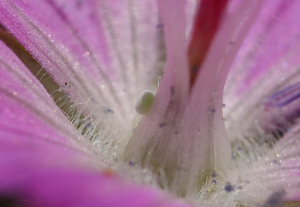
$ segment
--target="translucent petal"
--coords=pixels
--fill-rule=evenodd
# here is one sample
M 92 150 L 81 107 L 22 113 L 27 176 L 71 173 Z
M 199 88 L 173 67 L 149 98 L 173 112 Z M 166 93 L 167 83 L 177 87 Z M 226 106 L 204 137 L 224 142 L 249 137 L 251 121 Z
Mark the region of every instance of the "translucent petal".
M 235 193 L 235 200 L 242 204 L 251 206 L 258 205 L 270 205 L 270 201 L 274 201 L 274 205 L 291 201 L 299 201 L 299 193 L 300 183 L 299 179 L 300 171 L 300 149 L 299 136 L 300 128 L 299 123 L 293 127 L 283 136 L 281 140 L 274 144 L 272 148 L 263 147 L 264 143 L 259 146 L 248 146 L 248 148 L 243 145 L 242 144 L 239 150 L 239 157 L 237 158 L 237 165 L 226 175 L 224 179 L 231 182 L 236 186 L 240 186 L 238 190 Z
M 30 131 L 27 127 L 31 125 L 33 127 L 41 125 L 48 125 L 53 128 L 52 130 L 45 128 L 45 131 L 40 131 L 43 133 L 48 131 L 54 133 L 54 129 L 58 132 L 65 136 L 73 136 L 77 134 L 71 126 L 67 124 L 65 116 L 60 112 L 46 91 L 30 72 L 15 55 L 11 50 L 6 47 L 7 46 L 0 42 L 0 51 L 1 55 L 0 58 L 1 74 L 0 78 L 1 82 L 1 110 L 2 124 L 5 124 L 16 129 L 26 129 Z M 58 136 L 56 141 L 69 143 L 71 140 L 63 138 L 59 139 Z
M 298 1 L 289 1 L 278 0 L 274 1 L 265 1 L 265 5 L 254 26 L 243 45 L 235 61 L 226 85 L 225 98 L 225 102 L 226 106 L 225 110 L 228 129 L 233 139 L 249 136 L 255 136 L 265 130 L 263 125 L 268 125 L 271 116 L 276 117 L 286 109 L 282 110 L 279 108 L 266 111 L 266 103 L 272 95 L 298 82 L 299 82 L 299 37 L 300 32 L 299 25 L 299 14 L 298 9 L 300 5 Z M 278 110 L 282 112 L 277 113 Z
M 72 206 L 109 206 L 114 207 L 121 206 L 137 206 L 186 207 L 191 205 L 170 197 L 156 189 L 148 188 L 129 183 L 121 178 L 111 169 L 105 169 L 100 155 L 94 154 L 91 148 L 85 148 L 85 143 L 78 143 L 81 136 L 70 124 L 66 118 L 40 83 L 6 45 L 0 42 L 0 164 L 0 206 L 20 206 L 49 207 Z
M 238 54 L 227 82 L 225 93 L 225 115 L 228 132 L 231 136 L 234 149 L 233 158 L 240 160 L 237 174 L 240 180 L 249 180 L 240 195 L 251 203 L 252 198 L 257 199 L 257 191 L 265 198 L 270 198 L 277 193 L 284 192 L 284 196 L 280 200 L 298 201 L 300 197 L 296 196 L 299 191 L 298 171 L 299 161 L 299 101 L 298 97 L 299 91 L 299 33 L 299 14 L 298 9 L 300 5 L 298 1 L 266 1 L 261 13 Z M 258 202 L 267 202 L 267 200 Z
M 0 111 L 0 137 L 2 157 L 5 157 L 12 162 L 18 157 L 26 161 L 26 153 L 35 152 L 40 162 L 52 164 L 50 157 L 46 158 L 47 152 L 53 153 L 52 158 L 60 160 L 60 157 L 68 157 L 69 161 L 74 160 L 79 163 L 83 162 L 85 166 L 92 166 L 94 161 L 102 166 L 102 157 L 93 152 L 93 150 L 87 151 L 87 142 L 81 141 L 82 137 L 69 123 L 66 118 L 56 105 L 43 87 L 17 57 L 1 41 L 0 43 Z M 97 157 L 98 161 L 92 160 Z
M 74 103 L 73 110 L 81 112 L 71 119 L 88 136 L 96 146 L 108 142 L 115 147 L 108 147 L 108 152 L 112 148 L 119 148 L 127 139 L 128 135 L 135 124 L 137 114 L 135 110 L 135 106 L 144 90 L 156 91 L 158 77 L 161 73 L 164 60 L 164 46 L 162 40 L 163 27 L 160 23 L 156 2 L 151 0 L 110 2 L 102 1 L 53 0 L 41 1 L 1 0 L 0 21 L 32 54 L 52 76 Z M 101 130 L 101 134 L 96 133 Z

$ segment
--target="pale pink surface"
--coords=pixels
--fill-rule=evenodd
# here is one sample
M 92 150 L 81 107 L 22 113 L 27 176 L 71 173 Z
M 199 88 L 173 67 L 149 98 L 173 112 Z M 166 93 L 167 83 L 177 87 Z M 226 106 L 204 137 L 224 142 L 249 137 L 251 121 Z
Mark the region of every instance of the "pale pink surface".
M 300 7 L 299 1 L 291 0 L 293 1 L 282 1 L 276 0 L 274 1 L 268 1 L 263 9 L 261 14 L 259 15 L 256 23 L 253 29 L 249 34 L 247 39 L 245 42 L 234 67 L 238 67 L 242 65 L 243 68 L 248 69 L 242 82 L 243 82 L 246 92 L 252 86 L 256 84 L 254 82 L 267 75 L 270 70 L 280 70 L 277 72 L 293 74 L 293 66 L 299 64 L 299 60 L 295 59 L 295 57 L 299 52 L 299 34 L 300 36 L 299 21 L 300 15 L 298 11 L 299 5 Z M 287 62 L 279 64 L 283 60 Z M 242 90 L 242 88 L 237 88 L 238 90 Z M 277 65 L 277 69 L 273 67 Z
M 33 76 L 30 72 L 16 56 L 11 50 L 7 48 L 5 44 L 1 42 L 0 45 L 0 51 L 1 55 L 0 60 L 0 79 L 1 83 L 0 87 L 1 95 L 0 97 L 1 101 L 1 115 L 0 124 L 4 127 L 31 133 L 38 135 L 42 135 L 50 141 L 66 144 L 71 144 L 70 136 L 79 136 L 72 126 L 68 123 L 66 118 L 43 87 Z
M 80 136 L 74 131 L 65 118 L 57 108 L 45 90 L 18 59 L 4 44 L 0 42 L 0 79 L 1 83 L 0 90 L 0 102 L 1 106 L 0 115 L 0 202 L 7 197 L 17 200 L 24 206 L 41 207 L 76 206 L 80 207 L 97 206 L 113 207 L 118 206 L 130 206 L 134 207 L 149 206 L 180 206 L 184 207 L 189 205 L 173 200 L 159 191 L 135 185 L 122 180 L 116 175 L 109 175 L 101 172 L 103 168 L 97 169 L 97 165 L 96 155 L 84 151 L 83 145 L 77 143 L 72 139 Z
M 164 55 L 164 49 L 162 41 L 162 30 L 159 19 L 156 2 L 147 0 L 132 2 L 121 1 L 114 3 L 103 1 L 60 1 L 56 0 L 38 1 L 18 1 L 1 0 L 0 20 L 17 38 L 41 63 L 45 69 L 53 75 L 56 80 L 71 97 L 79 104 L 93 98 L 98 106 L 106 106 L 120 113 L 131 121 L 134 111 L 134 105 L 143 90 L 156 88 L 155 82 L 161 69 L 162 59 Z M 64 86 L 65 82 L 69 86 Z
M 230 12 L 231 1 L 228 3 L 228 7 L 222 19 L 222 23 L 214 39 L 202 66 L 200 74 L 196 81 L 190 96 L 181 121 L 182 136 L 187 137 L 187 141 L 190 146 L 186 149 L 193 152 L 193 157 L 197 158 L 189 161 L 192 163 L 197 161 L 196 159 L 201 159 L 203 164 L 213 166 L 222 166 L 222 163 L 229 163 L 231 152 L 229 140 L 224 125 L 223 112 L 222 114 L 223 104 L 223 91 L 226 78 L 231 68 L 232 63 L 242 43 L 255 22 L 257 17 L 264 3 L 259 1 L 248 1 L 246 2 L 240 1 L 236 9 Z
M 8 49 L 1 41 L 0 46 L 0 95 L 0 115 L 1 153 L 5 153 L 0 157 L 3 159 L 10 159 L 14 160 L 14 156 L 21 158 L 25 163 L 31 161 L 26 159 L 26 156 L 35 157 L 35 160 L 42 163 L 52 165 L 52 160 L 54 163 L 59 162 L 67 163 L 71 161 L 88 165 L 92 160 L 92 152 L 87 152 L 84 148 L 85 144 L 78 141 L 81 135 L 69 124 L 66 118 L 54 103 L 43 87 L 33 76 L 29 71 L 10 49 Z M 61 156 L 67 158 L 61 160 Z M 31 156 L 32 152 L 36 156 Z
M 226 84 L 225 96 L 225 114 L 227 129 L 232 140 L 245 139 L 249 137 L 257 136 L 261 143 L 280 132 L 283 133 L 276 139 L 280 139 L 270 151 L 268 155 L 259 162 L 263 163 L 251 168 L 255 169 L 252 175 L 275 186 L 279 184 L 284 186 L 287 194 L 285 199 L 290 200 L 299 200 L 299 197 L 295 196 L 299 193 L 299 165 L 300 161 L 299 154 L 299 100 L 296 99 L 285 105 L 275 107 L 266 105 L 273 94 L 294 84 L 300 82 L 299 69 L 299 54 L 300 16 L 298 11 L 300 6 L 299 1 L 286 1 L 276 0 L 274 1 L 264 1 L 264 5 L 246 39 L 243 43 L 234 62 Z
M 2 197 L 7 196 L 11 197 L 19 201 L 23 206 L 40 207 L 52 207 L 69 206 L 84 207 L 101 206 L 106 207 L 129 206 L 135 207 L 162 206 L 175 207 L 180 206 L 185 207 L 190 206 L 181 202 L 173 201 L 162 193 L 153 189 L 136 186 L 126 182 L 115 176 L 108 176 L 94 170 L 79 168 L 71 165 L 67 166 L 55 166 L 43 163 L 41 157 L 36 158 L 39 154 L 23 151 L 24 160 L 14 154 L 6 154 L 1 151 L 1 156 L 6 155 L 11 157 L 2 157 L 0 163 L 1 184 L 0 189 L 0 203 Z M 52 157 L 52 162 L 55 157 Z
M 0 79 L 1 83 L 0 90 L 0 163 L 0 201 L 6 197 L 16 200 L 25 206 L 37 207 L 76 206 L 80 207 L 97 206 L 113 207 L 118 206 L 130 206 L 134 207 L 147 206 L 185 207 L 189 205 L 173 200 L 159 191 L 131 184 L 115 176 L 108 176 L 95 166 L 103 166 L 96 159 L 98 155 L 87 151 L 84 146 L 74 141 L 82 136 L 76 132 L 68 122 L 66 118 L 54 103 L 46 91 L 14 54 L 2 43 L 0 45 L 1 61 Z M 22 33 L 21 26 L 18 31 Z
M 5 63 L 0 65 L 5 69 L 0 72 L 0 104 L 4 104 L 0 111 L 0 140 L 4 140 L 0 148 L 4 158 L 0 158 L 0 173 L 5 180 L 1 179 L 3 192 L 9 186 L 15 191 L 23 193 L 34 203 L 29 206 L 121 206 L 186 206 L 185 204 L 169 203 L 170 199 L 153 190 L 134 186 L 116 178 L 107 177 L 88 167 L 87 169 L 79 168 L 78 164 L 90 163 L 85 159 L 92 154 L 86 155 L 73 139 L 79 137 L 53 103 L 45 91 L 39 84 L 15 58 L 5 46 L 1 45 L 1 54 Z M 126 8 L 131 6 L 123 2 L 100 5 L 118 19 L 123 19 L 122 23 L 114 22 L 114 17 L 102 21 L 105 15 L 103 11 L 95 11 L 95 1 L 72 1 L 72 5 L 64 1 L 17 1 L 0 0 L 0 21 L 11 31 L 57 80 L 63 86 L 65 81 L 73 87 L 64 89 L 78 101 L 97 94 L 104 99 L 103 104 L 112 103 L 113 107 L 121 103 L 118 94 L 107 102 L 99 87 L 101 82 L 107 83 L 111 91 L 129 89 L 128 102 L 130 106 L 134 106 L 134 100 L 143 89 L 147 89 L 148 85 L 140 82 L 142 88 L 135 88 L 135 82 L 152 70 L 157 62 L 157 45 L 152 44 L 160 38 L 158 15 L 154 20 L 148 17 L 142 18 L 141 23 L 144 24 L 150 21 L 145 31 L 137 35 L 142 38 L 141 51 L 134 40 L 135 36 L 128 29 L 132 23 Z M 188 144 L 180 147 L 189 152 L 189 156 L 180 158 L 187 168 L 198 160 L 189 159 L 200 153 L 204 160 L 210 159 L 215 160 L 212 154 L 191 149 L 206 149 L 209 145 L 216 151 L 230 156 L 228 148 L 218 148 L 229 144 L 222 123 L 222 87 L 228 70 L 239 46 L 255 19 L 251 17 L 236 40 L 236 46 L 230 46 L 231 37 L 236 21 L 229 21 L 229 27 L 221 31 L 222 36 L 217 39 L 205 66 L 204 77 L 199 79 L 194 89 L 187 110 L 182 106 L 186 104 L 188 83 L 186 66 L 183 18 L 171 27 L 165 27 L 168 60 L 166 71 L 152 116 L 147 117 L 140 129 L 146 134 L 154 133 L 150 129 L 161 130 L 157 127 L 165 121 L 170 121 L 158 139 L 167 135 L 171 138 L 180 136 L 188 137 Z M 268 1 L 266 8 L 275 8 L 279 5 L 280 26 L 265 27 L 266 20 L 260 21 L 247 40 L 237 61 L 244 63 L 239 58 L 249 51 L 247 41 L 251 41 L 262 34 L 270 32 L 270 36 L 257 54 L 253 59 L 253 64 L 246 66 L 245 78 L 241 82 L 237 81 L 233 87 L 235 91 L 240 88 L 249 90 L 251 84 L 269 70 L 273 62 L 286 54 L 297 41 L 298 30 L 294 25 L 298 15 L 295 8 L 298 4 L 295 0 L 283 5 L 282 1 Z M 299 174 L 295 169 L 299 162 L 295 160 L 285 160 L 281 167 L 292 166 L 291 170 L 278 169 L 279 177 L 290 178 Z M 181 139 L 173 140 L 166 151 L 168 140 L 164 139 L 159 152 L 173 152 L 169 156 L 178 152 L 178 144 L 182 143 Z M 162 21 L 171 21 L 177 13 L 167 12 L 169 4 L 163 1 L 159 7 L 163 11 Z M 142 5 L 142 14 L 148 9 L 157 15 L 157 9 L 150 1 Z M 20 77 L 13 74 L 17 71 L 28 78 L 33 87 L 24 85 Z M 108 38 L 115 33 L 106 34 L 109 25 L 120 31 L 114 40 Z M 218 97 L 213 100 L 201 100 L 201 97 L 210 97 L 211 87 L 216 89 Z M 179 12 L 185 1 L 179 1 L 172 6 Z M 294 52 L 289 60 L 292 65 L 299 63 Z M 121 81 L 121 85 L 117 87 L 110 85 L 113 80 Z M 155 72 L 145 79 L 150 82 L 157 75 Z M 229 57 L 223 66 L 219 64 L 227 54 Z M 259 8 L 259 1 L 253 1 L 254 9 Z M 262 19 L 267 18 L 272 10 L 267 10 Z M 271 176 L 258 170 L 258 176 Z M 292 28 L 289 36 L 284 34 L 288 28 Z M 198 136 L 199 131 L 205 134 L 204 139 Z M 143 54 L 139 62 L 137 57 L 142 50 Z M 179 135 L 175 128 L 181 126 Z M 229 49 L 230 53 L 224 53 L 224 48 Z M 133 142 L 133 148 L 137 146 L 137 142 Z M 121 62 L 128 56 L 126 63 Z M 140 145 L 148 141 L 142 140 Z M 238 13 L 237 18 L 244 13 Z M 255 17 L 257 10 L 252 13 Z M 122 48 L 114 47 L 119 44 Z M 176 29 L 182 31 L 177 34 Z M 132 78 L 133 73 L 138 75 Z M 265 28 L 272 30 L 266 32 Z M 79 159 L 83 162 L 76 163 Z M 286 41 L 292 45 L 286 45 Z M 180 122 L 178 117 L 183 118 Z M 107 28 L 103 29 L 105 23 Z
M 225 94 L 225 113 L 226 123 L 228 126 L 228 130 L 233 138 L 252 136 L 259 130 L 264 130 L 272 125 L 274 121 L 280 117 L 284 118 L 293 114 L 297 116 L 299 109 L 297 101 L 289 105 L 282 107 L 273 107 L 266 108 L 266 103 L 273 94 L 291 85 L 300 81 L 299 70 L 299 56 L 300 52 L 299 47 L 299 37 L 300 33 L 299 22 L 300 17 L 298 10 L 300 6 L 299 1 L 286 1 L 276 0 L 274 1 L 264 1 L 264 6 L 261 13 L 257 16 L 257 20 L 249 33 L 240 50 L 234 62 L 226 83 Z M 287 121 L 294 121 L 295 117 L 293 119 Z
M 298 1 L 293 0 L 289 1 L 276 0 L 274 1 L 266 1 L 261 13 L 258 16 L 253 28 L 249 33 L 240 50 L 237 57 L 234 62 L 227 84 L 226 91 L 227 98 L 232 100 L 228 102 L 232 108 L 240 107 L 239 102 L 246 97 L 257 102 L 262 100 L 262 95 L 267 96 L 279 89 L 283 85 L 287 85 L 300 80 L 298 73 L 299 60 L 298 56 L 299 52 L 299 37 L 300 33 L 299 22 L 300 15 L 298 9 L 300 5 Z M 259 91 L 263 90 L 263 94 Z
M 164 27 L 165 41 L 167 53 L 167 61 L 164 70 L 164 75 L 160 84 L 153 107 L 149 114 L 147 114 L 138 126 L 129 142 L 125 157 L 127 157 L 135 162 L 141 162 L 148 148 L 152 151 L 149 159 L 155 162 L 158 157 L 160 157 L 162 163 L 159 164 L 168 166 L 170 158 L 176 157 L 181 146 L 176 145 L 177 138 L 176 133 L 178 123 L 181 116 L 182 110 L 187 100 L 189 87 L 187 62 L 187 58 L 185 54 L 186 50 L 185 33 L 185 19 L 184 14 L 186 3 L 184 0 L 180 0 L 175 3 L 171 1 L 159 1 L 159 9 Z M 183 179 L 178 181 L 178 183 L 186 181 Z
M 160 7 L 163 11 L 162 20 L 173 18 L 172 26 L 165 28 L 167 55 L 167 62 L 165 68 L 165 74 L 159 90 L 157 94 L 157 99 L 151 112 L 142 122 L 139 126 L 134 137 L 131 141 L 131 156 L 138 161 L 149 146 L 153 154 L 152 160 L 156 161 L 158 155 L 163 157 L 161 162 L 167 166 L 171 163 L 176 166 L 179 172 L 174 180 L 174 186 L 180 185 L 184 189 L 194 189 L 196 184 L 195 179 L 199 179 L 201 169 L 210 168 L 215 168 L 222 165 L 222 163 L 228 163 L 231 156 L 229 140 L 226 134 L 222 117 L 222 105 L 223 85 L 232 62 L 242 41 L 243 41 L 255 20 L 256 15 L 260 11 L 261 1 L 250 1 L 245 4 L 241 3 L 238 8 L 231 14 L 228 12 L 222 20 L 223 24 L 209 52 L 199 76 L 194 87 L 189 91 L 187 60 L 187 56 L 180 53 L 186 46 L 180 37 L 185 37 L 179 32 L 174 34 L 174 30 L 184 27 L 183 16 L 177 20 L 171 12 L 166 12 L 168 8 L 178 6 L 183 11 L 185 2 L 179 0 L 175 6 L 170 2 L 161 2 Z M 247 15 L 246 21 L 242 21 L 242 17 L 249 8 L 253 9 Z M 230 45 L 230 41 L 235 41 L 234 45 Z M 179 8 L 177 14 L 181 14 Z

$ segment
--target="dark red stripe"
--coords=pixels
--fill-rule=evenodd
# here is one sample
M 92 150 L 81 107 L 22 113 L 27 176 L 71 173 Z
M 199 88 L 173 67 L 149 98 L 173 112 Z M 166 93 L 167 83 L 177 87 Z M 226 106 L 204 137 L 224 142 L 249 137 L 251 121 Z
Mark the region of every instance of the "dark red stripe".
M 196 14 L 194 26 L 192 33 L 192 37 L 190 42 L 188 51 L 188 55 L 190 74 L 190 87 L 192 87 L 200 70 L 202 64 L 207 54 L 208 50 L 221 22 L 222 18 L 225 8 L 229 1 L 230 0 L 201 0 L 198 10 Z

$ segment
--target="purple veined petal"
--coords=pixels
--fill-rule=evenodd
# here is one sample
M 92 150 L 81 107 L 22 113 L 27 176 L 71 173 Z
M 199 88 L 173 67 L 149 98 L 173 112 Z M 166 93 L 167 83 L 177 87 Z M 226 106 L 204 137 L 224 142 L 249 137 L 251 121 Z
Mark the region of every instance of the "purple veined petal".
M 250 134 L 261 130 L 259 125 L 255 123 L 265 117 L 265 104 L 272 95 L 300 81 L 299 74 L 299 38 L 300 31 L 298 26 L 299 22 L 299 15 L 298 11 L 299 5 L 299 1 L 283 1 L 277 0 L 275 1 L 267 1 L 252 30 L 249 34 L 240 51 L 234 63 L 233 67 L 226 84 L 225 97 L 225 102 L 226 106 L 225 110 L 228 129 L 232 134 L 233 139 L 241 137 L 241 132 Z M 235 123 L 239 123 L 239 130 L 234 127 Z
M 300 83 L 296 83 L 281 90 L 277 92 L 267 99 L 265 106 L 266 108 L 273 107 L 282 107 L 287 105 L 293 102 L 299 98 L 300 96 Z
M 86 92 L 94 98 L 98 96 L 102 101 L 98 100 L 100 105 L 109 105 L 115 111 L 122 109 L 122 107 L 127 106 L 127 102 L 137 99 L 137 97 L 126 98 L 128 94 L 137 96 L 145 86 L 143 84 L 150 87 L 153 77 L 153 70 L 154 66 L 160 57 L 156 57 L 157 47 L 159 47 L 160 30 L 156 27 L 159 21 L 157 12 L 156 5 L 150 2 L 140 3 L 125 3 L 125 1 L 116 3 L 95 2 L 73 1 L 71 2 L 50 0 L 41 2 L 29 1 L 25 2 L 21 1 L 4 1 L 3 6 L 3 22 L 21 41 L 42 63 L 47 70 L 48 67 L 51 73 L 59 79 L 65 78 L 67 80 L 58 80 L 62 86 L 67 82 L 69 86 L 78 87 L 75 90 L 82 88 L 83 92 L 79 95 L 83 96 Z M 149 78 L 148 82 L 142 78 L 129 75 L 136 74 Z M 18 30 L 12 27 L 13 23 L 19 24 Z M 142 60 L 138 63 L 133 63 L 138 60 L 137 54 Z M 102 87 L 107 88 L 107 91 L 99 91 Z M 120 107 L 120 98 L 125 96 Z M 147 9 L 148 12 L 144 15 L 143 11 Z M 135 84 L 141 80 L 141 85 Z M 30 28 L 32 29 L 30 35 L 28 32 Z M 137 80 L 128 80 L 133 77 Z M 47 50 L 52 52 L 47 55 Z M 117 84 L 122 84 L 116 89 Z M 135 11 L 129 12 L 129 8 Z M 132 27 L 135 24 L 142 25 Z M 139 37 L 142 40 L 134 40 Z M 132 70 L 139 70 L 137 73 Z M 69 76 L 69 80 L 64 76 Z M 131 90 L 140 90 L 135 92 Z M 131 103 L 131 106 L 136 103 Z
M 21 1 L 1 0 L 0 22 L 19 40 L 54 78 L 75 104 L 74 108 L 78 109 L 84 116 L 91 120 L 94 129 L 101 130 L 103 135 L 94 141 L 96 145 L 108 137 L 110 142 L 120 149 L 129 136 L 122 136 L 126 133 L 130 134 L 133 127 L 136 123 L 137 114 L 134 107 L 145 89 L 156 92 L 158 76 L 161 72 L 165 57 L 162 38 L 163 28 L 160 23 L 156 2 L 147 0 L 141 1 L 122 1 L 118 2 L 94 1 L 60 1 L 56 0 L 34 1 Z M 75 125 L 80 123 L 77 115 L 73 121 Z M 86 122 L 84 128 L 89 128 L 90 122 Z M 93 136 L 93 131 L 86 137 Z
M 97 156 L 95 153 L 93 156 L 93 150 L 86 151 L 87 145 L 84 140 L 80 142 L 81 136 L 69 123 L 67 119 L 56 105 L 43 87 L 10 49 L 8 49 L 4 43 L 0 42 L 0 99 L 0 119 L 1 147 L 1 151 L 9 150 L 9 154 L 19 150 L 9 147 L 5 148 L 6 144 L 12 143 L 19 147 L 27 148 L 28 152 L 34 148 L 41 152 L 48 147 L 54 150 L 56 147 L 62 149 L 66 148 L 67 154 L 74 156 L 81 157 L 86 160 Z M 99 166 L 101 162 L 99 158 Z M 86 163 L 93 163 L 89 161 Z
M 290 85 L 276 92 L 270 96 L 265 98 L 265 103 L 260 105 L 260 114 L 256 120 L 257 128 L 259 127 L 262 132 L 268 134 L 273 134 L 278 140 L 292 127 L 297 124 L 300 114 L 300 110 L 299 101 L 300 93 L 299 82 Z M 251 128 L 255 132 L 255 128 Z
M 10 204 L 34 207 L 76 206 L 80 207 L 95 206 L 136 206 L 187 207 L 191 205 L 167 196 L 157 189 L 148 188 L 129 183 L 118 176 L 102 169 L 99 158 L 84 151 L 84 145 L 74 142 L 71 137 L 81 136 L 69 125 L 67 120 L 41 85 L 15 55 L 1 41 L 0 46 L 0 119 L 0 204 Z
M 274 64 L 280 64 L 280 60 L 287 57 L 286 61 L 294 60 L 292 59 L 295 54 L 292 50 L 297 48 L 299 29 L 296 27 L 299 14 L 297 14 L 296 10 L 298 6 L 298 1 L 293 1 L 287 2 L 278 0 L 276 1 L 269 1 L 266 5 L 267 9 L 265 8 L 259 18 L 255 26 L 249 35 L 239 56 L 240 63 L 249 68 L 243 78 L 243 85 L 236 89 L 236 90 L 241 92 L 249 90 L 251 86 L 255 85 L 256 80 L 268 74 L 268 73 L 274 66 Z M 287 71 L 289 70 L 288 66 L 280 65 L 282 69 Z M 253 44 L 254 40 L 258 43 Z M 260 47 L 256 44 L 261 44 Z M 288 29 L 289 33 L 286 32 Z
M 296 196 L 299 191 L 299 145 L 298 141 L 299 135 L 299 103 L 298 98 L 299 68 L 299 31 L 299 1 L 266 1 L 252 29 L 243 44 L 234 63 L 226 84 L 225 95 L 225 110 L 226 126 L 233 145 L 240 142 L 234 150 L 233 158 L 239 157 L 239 167 L 236 171 L 241 180 L 247 180 L 247 184 L 243 185 L 243 193 L 248 196 L 245 200 L 250 200 L 257 197 L 257 192 L 268 200 L 262 201 L 266 206 L 276 194 L 280 195 L 278 199 L 273 199 L 274 202 L 300 201 Z
M 31 113 L 44 122 L 51 126 L 54 126 L 57 131 L 60 131 L 67 136 L 71 136 L 76 134 L 72 127 L 67 125 L 66 119 L 56 106 L 46 91 L 30 72 L 7 46 L 2 42 L 0 42 L 1 62 L 1 94 L 1 113 L 3 122 L 10 126 L 22 129 L 26 125 L 30 122 L 30 113 Z M 38 120 L 31 123 L 45 125 L 39 121 Z M 23 109 L 17 109 L 19 104 Z M 69 140 L 60 139 L 61 142 Z M 11 115 L 12 111 L 15 115 Z M 45 129 L 45 132 L 50 131 Z M 35 128 L 35 125 L 31 126 Z

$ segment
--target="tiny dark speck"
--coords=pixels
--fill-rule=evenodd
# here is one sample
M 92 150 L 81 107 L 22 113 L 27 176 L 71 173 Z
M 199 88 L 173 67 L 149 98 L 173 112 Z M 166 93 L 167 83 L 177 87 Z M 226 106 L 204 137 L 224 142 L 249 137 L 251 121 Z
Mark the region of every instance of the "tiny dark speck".
M 105 108 L 104 111 L 107 113 L 113 113 L 113 110 L 109 108 Z
M 211 108 L 209 111 L 212 113 L 215 113 L 216 111 L 216 109 L 215 108 Z
M 91 128 L 93 126 L 92 123 L 87 123 L 85 127 L 87 128 Z
M 166 126 L 168 124 L 165 122 L 163 122 L 159 124 L 159 127 L 162 128 Z
M 163 24 L 161 23 L 159 23 L 155 26 L 160 29 L 161 28 L 163 28 Z
M 172 86 L 171 85 L 170 90 L 171 95 L 174 95 L 175 93 L 175 88 L 176 87 Z
M 224 187 L 225 191 L 230 192 L 234 191 L 234 186 L 229 183 L 227 183 Z
M 136 164 L 132 161 L 128 161 L 130 162 L 128 164 L 132 167 Z
M 66 82 L 63 84 L 66 86 L 69 84 Z
M 242 151 L 243 149 L 243 147 L 239 145 L 238 144 L 237 149 L 238 151 Z
M 271 162 L 273 165 L 277 165 L 280 166 L 281 164 L 279 160 L 274 160 Z
M 211 174 L 211 177 L 217 177 L 217 174 L 215 170 L 213 170 Z

